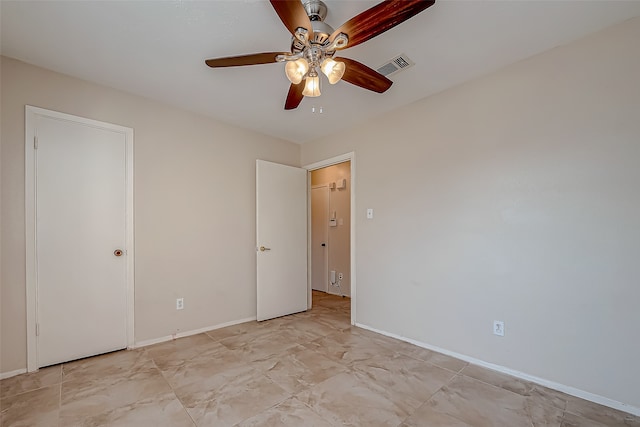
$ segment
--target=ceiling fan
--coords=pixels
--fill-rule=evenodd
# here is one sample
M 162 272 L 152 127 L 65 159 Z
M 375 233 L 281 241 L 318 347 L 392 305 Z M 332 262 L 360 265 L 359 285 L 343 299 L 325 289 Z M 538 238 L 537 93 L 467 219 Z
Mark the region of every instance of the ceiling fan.
M 318 68 L 327 76 L 329 83 L 334 84 L 341 80 L 375 92 L 382 93 L 389 89 L 393 82 L 378 72 L 357 61 L 348 58 L 334 57 L 336 51 L 360 44 L 398 25 L 433 5 L 436 0 L 386 0 L 357 15 L 335 30 L 324 22 L 327 12 L 327 6 L 320 0 L 269 0 L 283 23 L 292 34 L 291 52 L 269 52 L 211 59 L 204 61 L 209 66 L 215 68 L 263 64 L 277 62 L 285 62 L 285 72 L 291 83 L 285 103 L 285 111 L 297 108 L 305 96 L 311 97 L 320 96 L 320 84 Z

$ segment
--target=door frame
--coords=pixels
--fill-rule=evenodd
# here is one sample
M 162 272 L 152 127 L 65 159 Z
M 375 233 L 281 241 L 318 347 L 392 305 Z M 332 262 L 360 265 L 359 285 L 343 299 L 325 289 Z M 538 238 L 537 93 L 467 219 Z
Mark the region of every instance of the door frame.
M 57 120 L 67 121 L 121 133 L 125 136 L 125 240 L 126 268 L 126 317 L 127 348 L 132 348 L 134 344 L 134 253 L 133 176 L 133 129 L 113 124 L 32 106 L 26 104 L 25 109 L 25 221 L 26 253 L 26 293 L 27 347 L 27 372 L 38 371 L 37 308 L 38 299 L 37 266 L 36 200 L 37 166 L 34 146 L 37 138 L 36 126 L 38 117 L 45 117 Z
M 350 291 L 351 305 L 350 309 L 351 317 L 351 325 L 356 325 L 356 299 L 357 295 L 356 288 L 356 242 L 355 238 L 356 220 L 356 211 L 355 207 L 356 195 L 356 171 L 355 152 L 350 152 L 303 166 L 309 173 L 308 202 L 308 265 L 311 266 L 311 190 L 310 177 L 311 171 L 350 161 L 350 260 Z M 311 267 L 308 270 L 308 309 L 311 309 L 312 305 L 311 272 Z

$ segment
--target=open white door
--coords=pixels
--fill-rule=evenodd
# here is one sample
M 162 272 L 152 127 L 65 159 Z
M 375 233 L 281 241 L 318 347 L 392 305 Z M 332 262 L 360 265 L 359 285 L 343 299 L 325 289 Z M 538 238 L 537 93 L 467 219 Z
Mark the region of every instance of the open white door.
M 257 279 L 257 320 L 261 321 L 307 310 L 307 170 L 265 161 L 257 160 L 256 169 Z

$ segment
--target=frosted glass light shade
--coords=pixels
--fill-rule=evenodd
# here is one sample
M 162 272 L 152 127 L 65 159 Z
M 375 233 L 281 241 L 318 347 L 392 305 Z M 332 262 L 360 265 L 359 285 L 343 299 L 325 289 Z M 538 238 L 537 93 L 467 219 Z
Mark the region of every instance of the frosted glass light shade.
M 305 87 L 302 93 L 304 96 L 311 97 L 316 97 L 321 95 L 320 90 L 320 82 L 319 78 L 316 74 L 315 76 L 308 76 L 306 79 Z
M 291 83 L 295 84 L 299 84 L 302 80 L 309 69 L 308 62 L 302 58 L 294 61 L 288 61 L 285 66 L 285 72 L 287 77 Z
M 330 83 L 330 84 L 334 84 L 341 80 L 345 72 L 346 68 L 345 64 L 342 62 L 336 61 L 330 58 L 327 58 L 322 62 L 321 67 L 322 72 L 326 75 Z

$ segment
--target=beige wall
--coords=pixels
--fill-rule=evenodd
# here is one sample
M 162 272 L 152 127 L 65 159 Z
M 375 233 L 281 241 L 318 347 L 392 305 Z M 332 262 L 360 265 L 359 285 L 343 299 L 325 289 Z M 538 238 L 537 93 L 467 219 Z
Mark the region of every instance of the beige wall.
M 346 188 L 329 190 L 329 202 L 330 218 L 331 212 L 336 211 L 337 226 L 328 228 L 329 245 L 328 250 L 328 270 L 336 270 L 336 275 L 342 271 L 344 277 L 339 287 L 328 285 L 328 292 L 334 294 L 341 294 L 347 296 L 351 296 L 350 289 L 350 238 L 351 194 L 350 190 L 351 186 L 350 169 L 352 164 L 349 161 L 312 171 L 311 176 L 311 186 L 333 183 L 342 179 L 346 179 Z
M 636 368 L 640 355 L 640 268 L 640 62 L 640 17 L 581 40 L 555 49 L 358 126 L 335 137 L 302 146 L 302 165 L 355 150 L 356 177 L 357 322 L 365 325 L 605 397 L 640 408 L 640 369 Z M 492 336 L 492 320 L 504 320 L 506 337 Z M 375 220 L 365 220 L 365 208 L 375 208 Z
M 256 316 L 255 265 L 255 159 L 262 159 L 298 166 L 300 150 L 298 145 L 229 126 L 207 118 L 145 99 L 62 75 L 7 58 L 2 58 L 1 81 L 2 137 L 2 209 L 1 356 L 0 373 L 26 368 L 25 303 L 24 177 L 24 108 L 27 104 L 134 128 L 135 184 L 135 338 L 137 342 Z M 185 297 L 185 310 L 175 311 L 176 297 Z

